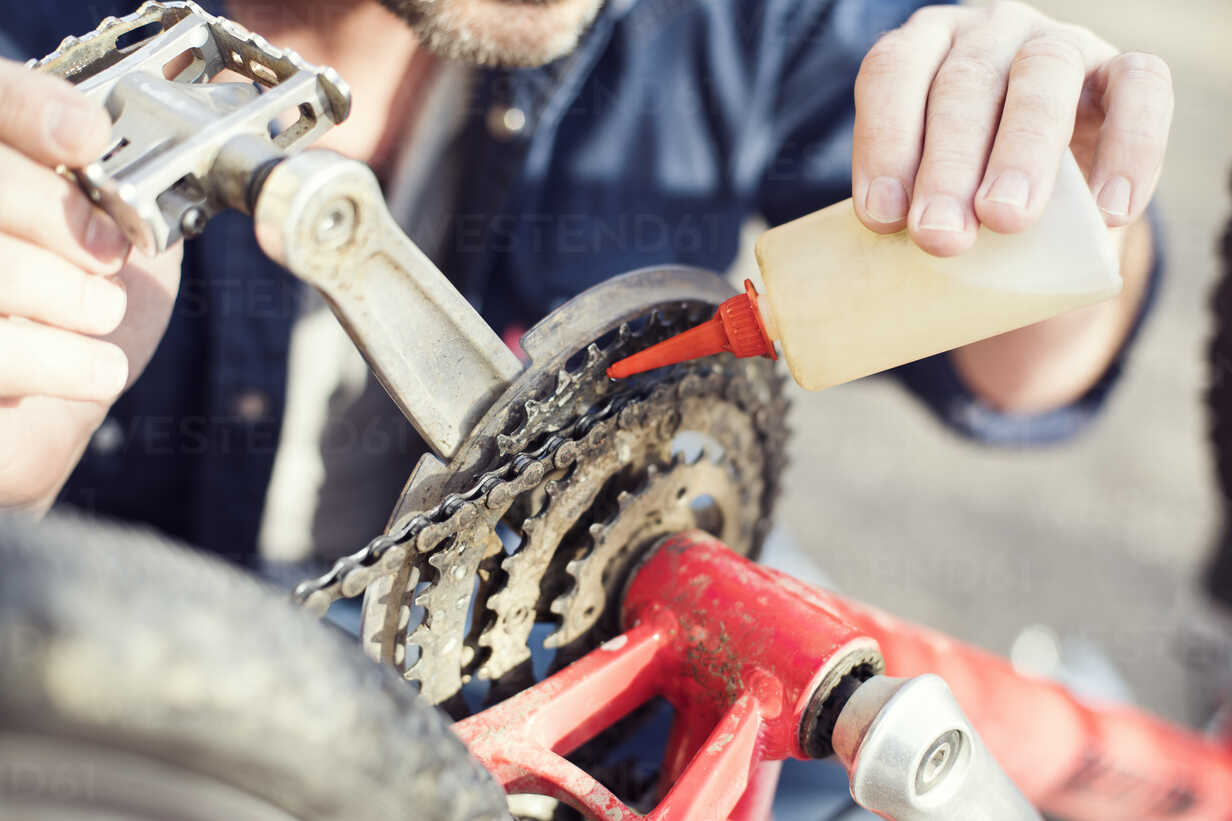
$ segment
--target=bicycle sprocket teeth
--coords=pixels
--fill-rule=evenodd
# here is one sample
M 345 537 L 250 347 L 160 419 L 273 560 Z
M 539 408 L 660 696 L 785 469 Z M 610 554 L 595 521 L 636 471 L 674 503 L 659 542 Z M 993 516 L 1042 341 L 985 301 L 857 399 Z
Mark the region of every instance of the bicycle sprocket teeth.
M 563 420 L 570 420 L 587 411 L 587 406 L 622 389 L 621 385 L 605 377 L 607 367 L 619 358 L 622 352 L 636 346 L 642 337 L 662 333 L 662 329 L 673 323 L 660 311 L 652 311 L 636 329 L 629 323 L 622 323 L 611 338 L 602 346 L 597 342 L 589 343 L 578 356 L 585 357 L 579 365 L 557 369 L 555 383 L 546 395 L 523 402 L 520 411 L 510 423 L 516 422 L 516 428 L 496 437 L 497 449 L 503 457 L 525 450 L 532 438 L 560 429 Z
M 640 556 L 640 551 L 663 535 L 693 528 L 711 529 L 735 551 L 747 554 L 754 548 L 752 523 L 761 518 L 759 506 L 762 484 L 758 479 L 741 483 L 733 473 L 733 466 L 720 456 L 705 452 L 697 459 L 689 460 L 677 452 L 667 466 L 649 465 L 638 489 L 620 492 L 615 514 L 588 527 L 589 550 L 565 564 L 565 572 L 573 579 L 569 590 L 555 599 L 549 609 L 560 617 L 561 627 L 544 641 L 545 647 L 565 647 L 593 630 L 607 613 L 607 603 L 616 600 L 627 573 Z M 698 499 L 710 499 L 717 515 L 710 517 L 711 508 L 694 508 Z
M 621 522 L 656 521 L 665 529 L 693 527 L 699 520 L 668 496 L 685 483 L 717 501 L 724 522 L 745 523 L 741 533 L 722 532 L 739 551 L 755 553 L 768 526 L 782 446 L 782 384 L 769 361 L 738 361 L 728 357 L 680 365 L 617 383 L 606 377 L 610 362 L 693 325 L 713 313 L 713 304 L 696 300 L 669 302 L 558 351 L 551 367 L 536 373 L 533 359 L 521 387 L 490 411 L 491 425 L 462 449 L 480 455 L 476 473 L 422 486 L 447 488 L 415 497 L 428 504 L 401 514 L 390 530 L 360 551 L 339 561 L 328 574 L 299 586 L 298 597 L 317 607 L 368 585 L 362 638 L 368 654 L 396 666 L 429 702 L 459 707 L 460 688 L 472 678 L 491 681 L 490 699 L 513 693 L 535 681 L 530 661 L 533 627 L 544 625 L 557 646 L 556 667 L 588 649 L 602 635 L 600 620 L 611 614 L 608 587 L 653 533 Z M 673 456 L 673 440 L 681 430 L 696 430 L 719 444 L 696 461 Z M 577 328 L 566 329 L 565 338 L 581 338 Z M 572 316 L 574 323 L 593 321 L 585 314 Z M 630 545 L 616 544 L 630 533 Z
M 688 504 L 700 497 L 709 497 L 720 511 L 719 520 L 730 525 L 719 532 L 737 551 L 748 553 L 756 549 L 758 524 L 766 517 L 763 472 L 775 460 L 760 451 L 760 443 L 772 441 L 768 430 L 754 435 L 750 414 L 758 405 L 741 408 L 739 403 L 759 394 L 758 390 L 730 389 L 731 380 L 745 378 L 710 364 L 675 374 L 659 395 L 625 406 L 606 430 L 596 430 L 595 447 L 566 475 L 555 477 L 545 489 L 544 507 L 522 523 L 523 540 L 518 551 L 502 560 L 503 590 L 487 599 L 485 625 L 477 643 L 489 654 L 475 675 L 498 680 L 513 674 L 531 657 L 527 640 L 534 621 L 556 623 L 544 647 L 570 650 L 564 661 L 608 635 L 594 632 L 617 598 L 619 581 L 640 550 L 662 535 L 705 524 Z M 742 427 L 749 435 L 726 442 L 725 448 L 706 448 L 692 461 L 671 449 L 679 430 L 707 430 L 711 424 L 719 437 Z M 629 475 L 605 505 L 601 497 L 606 484 L 622 473 Z M 565 533 L 575 534 L 571 542 L 561 540 Z

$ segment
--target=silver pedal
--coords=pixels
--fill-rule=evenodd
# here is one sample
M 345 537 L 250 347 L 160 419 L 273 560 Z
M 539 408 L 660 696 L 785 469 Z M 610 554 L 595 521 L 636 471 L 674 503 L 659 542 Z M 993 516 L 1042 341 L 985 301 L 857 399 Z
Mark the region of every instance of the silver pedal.
M 196 236 L 216 213 L 229 206 L 250 213 L 259 176 L 250 172 L 264 162 L 270 165 L 308 145 L 348 116 L 351 91 L 333 69 L 309 64 L 292 51 L 276 47 L 232 21 L 213 16 L 188 0 L 144 3 L 136 12 L 121 18 L 107 18 L 89 35 L 66 38 L 55 52 L 28 64 L 30 68 L 64 77 L 107 109 L 113 120 L 112 142 L 103 156 L 84 168 L 68 170 L 91 198 L 113 216 L 136 247 L 150 254 L 163 251 L 184 237 Z M 211 82 L 226 70 L 238 76 L 236 81 Z

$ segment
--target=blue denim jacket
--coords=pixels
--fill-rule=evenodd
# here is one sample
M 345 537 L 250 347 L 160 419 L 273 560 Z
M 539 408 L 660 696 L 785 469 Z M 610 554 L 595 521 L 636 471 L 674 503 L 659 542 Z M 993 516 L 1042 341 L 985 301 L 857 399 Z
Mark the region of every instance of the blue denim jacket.
M 616 273 L 656 263 L 685 263 L 722 271 L 734 260 L 743 221 L 757 213 L 774 225 L 849 196 L 852 87 L 862 57 L 878 35 L 901 24 L 921 2 L 899 0 L 610 0 L 577 52 L 541 69 L 481 71 L 469 102 L 467 124 L 456 148 L 467 153 L 467 170 L 440 265 L 496 328 L 530 324 L 570 296 Z M 253 550 L 284 406 L 289 337 L 301 291 L 300 284 L 261 255 L 246 217 L 226 213 L 186 247 L 182 289 L 165 339 L 144 375 L 117 404 L 62 494 L 62 501 L 153 524 L 178 538 L 238 558 Z M 965 434 L 998 443 L 1036 443 L 1060 439 L 1078 429 L 1101 405 L 1119 369 L 1119 363 L 1088 395 L 1070 407 L 1035 417 L 1003 416 L 975 400 L 962 386 L 945 356 L 898 369 L 895 375 L 944 421 Z M 3 24 L 15 56 L 38 56 L 53 49 L 64 34 L 87 32 L 102 16 L 129 12 L 136 2 L 49 0 L 9 6 Z M 525 114 L 525 126 L 515 132 L 492 128 L 507 107 Z

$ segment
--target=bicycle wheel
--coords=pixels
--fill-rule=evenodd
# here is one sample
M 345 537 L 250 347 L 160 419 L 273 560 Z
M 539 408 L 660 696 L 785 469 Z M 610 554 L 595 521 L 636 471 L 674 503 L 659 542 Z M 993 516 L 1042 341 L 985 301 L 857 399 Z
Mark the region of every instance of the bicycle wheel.
M 261 819 L 417 819 L 451 821 L 508 818 L 503 792 L 450 731 L 438 711 L 419 702 L 399 676 L 368 661 L 348 639 L 304 614 L 238 570 L 135 531 L 84 519 L 33 522 L 0 516 L 0 819 Z
M 1211 297 L 1214 331 L 1208 343 L 1208 383 L 1205 397 L 1206 401 L 1210 441 L 1212 447 L 1218 488 L 1222 504 L 1222 524 L 1206 568 L 1205 581 L 1208 592 L 1223 607 L 1232 609 L 1232 219 L 1228 220 L 1219 243 L 1221 271 Z

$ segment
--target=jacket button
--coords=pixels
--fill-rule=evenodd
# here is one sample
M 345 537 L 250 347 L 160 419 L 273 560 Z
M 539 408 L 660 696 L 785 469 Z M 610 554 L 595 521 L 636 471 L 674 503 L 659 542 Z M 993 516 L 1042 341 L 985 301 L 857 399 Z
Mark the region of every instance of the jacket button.
M 499 140 L 506 141 L 518 136 L 523 132 L 526 126 L 526 115 L 522 108 L 499 105 L 490 108 L 487 114 L 486 122 L 490 135 Z
M 119 422 L 112 418 L 105 418 L 90 440 L 90 445 L 93 451 L 100 455 L 110 455 L 120 450 L 124 443 L 124 433 L 123 428 Z
M 233 402 L 234 413 L 242 420 L 248 422 L 256 422 L 262 420 L 269 411 L 269 399 L 263 392 L 256 390 L 251 390 L 238 395 Z

